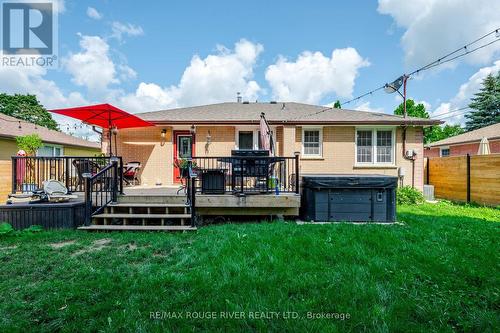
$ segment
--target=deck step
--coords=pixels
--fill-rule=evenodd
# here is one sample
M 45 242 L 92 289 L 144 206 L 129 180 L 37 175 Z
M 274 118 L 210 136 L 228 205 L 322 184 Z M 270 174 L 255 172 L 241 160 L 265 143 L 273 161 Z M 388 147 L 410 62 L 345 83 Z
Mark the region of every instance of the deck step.
M 139 208 L 143 207 L 158 208 L 184 208 L 189 207 L 189 205 L 177 203 L 164 203 L 166 204 L 160 203 L 117 203 L 113 204 L 109 204 L 108 207 L 130 207 Z
M 109 213 L 106 213 L 102 214 L 98 214 L 91 217 L 94 218 L 110 218 L 125 219 L 123 218 L 132 219 L 140 219 L 138 218 L 145 219 L 157 218 L 172 219 L 187 219 L 191 218 L 191 214 L 139 214 L 131 213 L 133 214 L 119 213 L 115 214 Z
M 197 229 L 196 227 L 188 226 L 152 226 L 130 225 L 90 225 L 88 226 L 84 226 L 78 227 L 79 230 L 94 231 L 196 231 Z

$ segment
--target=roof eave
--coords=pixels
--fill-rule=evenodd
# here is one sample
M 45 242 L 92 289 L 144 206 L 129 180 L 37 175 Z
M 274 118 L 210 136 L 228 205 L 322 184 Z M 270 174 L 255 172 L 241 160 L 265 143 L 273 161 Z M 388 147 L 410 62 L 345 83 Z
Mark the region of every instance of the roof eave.
M 399 120 L 387 120 L 383 121 L 379 120 L 357 121 L 330 121 L 308 120 L 310 121 L 302 120 L 289 120 L 291 121 L 283 120 L 268 120 L 268 124 L 279 125 L 277 124 L 288 125 L 299 125 L 303 124 L 312 125 L 362 125 L 366 124 L 371 125 L 393 125 L 397 126 L 401 125 L 420 126 L 430 126 L 442 124 L 443 122 L 439 120 L 407 120 L 403 121 Z M 193 124 L 204 125 L 224 124 L 227 125 L 238 125 L 259 124 L 260 120 L 243 120 L 239 121 L 231 120 L 214 120 L 210 121 L 202 120 L 184 120 L 180 121 L 158 120 L 148 120 L 155 125 L 189 125 Z

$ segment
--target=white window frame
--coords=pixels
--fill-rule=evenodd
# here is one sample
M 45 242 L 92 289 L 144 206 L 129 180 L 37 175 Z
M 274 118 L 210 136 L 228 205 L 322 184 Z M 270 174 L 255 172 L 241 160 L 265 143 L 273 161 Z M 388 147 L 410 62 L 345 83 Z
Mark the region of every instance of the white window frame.
M 302 149 L 301 154 L 302 152 L 302 158 L 322 158 L 323 156 L 323 127 L 313 127 L 303 126 L 301 129 L 301 134 L 302 138 L 301 141 Z M 305 151 L 305 131 L 319 131 L 319 154 L 306 154 Z
M 64 146 L 55 144 L 45 144 L 41 147 L 44 148 L 52 148 L 52 155 L 49 157 L 55 157 L 64 156 Z M 58 148 L 59 148 L 61 153 L 60 155 L 55 155 L 55 149 Z M 38 151 L 37 149 L 36 156 L 41 156 Z
M 448 146 L 442 146 L 444 147 L 440 147 L 439 150 L 439 156 L 442 157 L 449 157 L 450 155 L 450 147 Z M 447 156 L 443 156 L 442 153 L 443 150 L 446 150 L 446 148 L 449 152 Z
M 355 166 L 395 166 L 396 162 L 396 132 L 395 127 L 366 127 L 360 126 L 356 127 L 354 140 L 355 146 L 354 156 L 355 158 Z M 392 131 L 392 162 L 377 162 L 377 131 Z M 372 131 L 372 162 L 358 162 L 357 145 L 357 139 L 358 131 L 368 131 L 368 130 Z
M 239 151 L 239 132 L 253 132 L 253 150 L 258 150 L 259 148 L 259 134 L 260 128 L 257 126 L 239 126 L 235 127 L 235 149 Z M 272 131 L 274 136 L 274 140 L 276 141 L 276 128 L 272 126 L 271 127 L 270 126 L 271 130 Z

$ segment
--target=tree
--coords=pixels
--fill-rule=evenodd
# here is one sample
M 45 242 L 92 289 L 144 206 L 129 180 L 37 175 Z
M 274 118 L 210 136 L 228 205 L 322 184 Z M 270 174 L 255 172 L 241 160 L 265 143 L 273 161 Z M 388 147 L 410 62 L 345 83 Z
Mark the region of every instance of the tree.
M 341 109 L 341 104 L 339 100 L 336 100 L 336 101 L 333 106 L 335 108 Z
M 18 94 L 12 95 L 1 93 L 0 96 L 0 113 L 33 123 L 54 130 L 59 130 L 57 123 L 52 117 L 52 115 L 40 104 L 35 95 L 26 95 Z
M 464 129 L 459 125 L 451 125 L 447 124 L 444 126 L 433 126 L 426 138 L 427 141 L 424 143 L 428 143 L 437 141 L 441 140 L 464 133 Z
M 31 135 L 20 136 L 16 138 L 16 142 L 19 149 L 24 150 L 28 156 L 33 156 L 36 154 L 37 150 L 43 146 L 43 144 L 42 140 L 38 134 L 29 134 Z
M 440 126 L 435 126 L 424 128 L 424 143 L 428 143 L 440 140 L 463 133 L 465 131 L 458 125 L 448 125 L 448 124 L 442 127 Z M 406 99 L 406 107 L 407 115 L 409 116 L 428 119 L 430 117 L 423 104 L 422 103 L 416 104 L 414 100 L 410 99 Z M 403 115 L 403 102 L 395 109 L 394 114 L 399 115 Z
M 465 115 L 467 119 L 466 124 L 466 130 L 469 131 L 477 129 L 494 124 L 499 123 L 500 121 L 500 72 L 495 76 L 490 73 L 483 81 L 481 89 L 475 95 L 471 100 L 469 107 L 475 110 Z
M 406 102 L 406 111 L 408 116 L 416 117 L 421 118 L 430 118 L 429 115 L 426 110 L 424 105 L 422 103 L 416 104 L 415 105 L 415 101 L 411 99 L 407 99 Z M 395 115 L 403 115 L 404 110 L 403 109 L 403 103 L 401 103 L 396 109 L 394 112 Z

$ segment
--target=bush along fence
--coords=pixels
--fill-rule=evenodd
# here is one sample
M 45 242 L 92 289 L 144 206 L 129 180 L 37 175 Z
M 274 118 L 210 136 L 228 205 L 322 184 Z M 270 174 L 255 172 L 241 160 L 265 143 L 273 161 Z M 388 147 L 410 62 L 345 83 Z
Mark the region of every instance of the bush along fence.
M 435 197 L 460 202 L 473 202 L 492 206 L 496 206 L 500 205 L 500 154 L 490 154 L 492 155 L 460 156 L 432 158 L 427 158 L 425 162 L 424 172 L 426 184 L 434 186 Z

